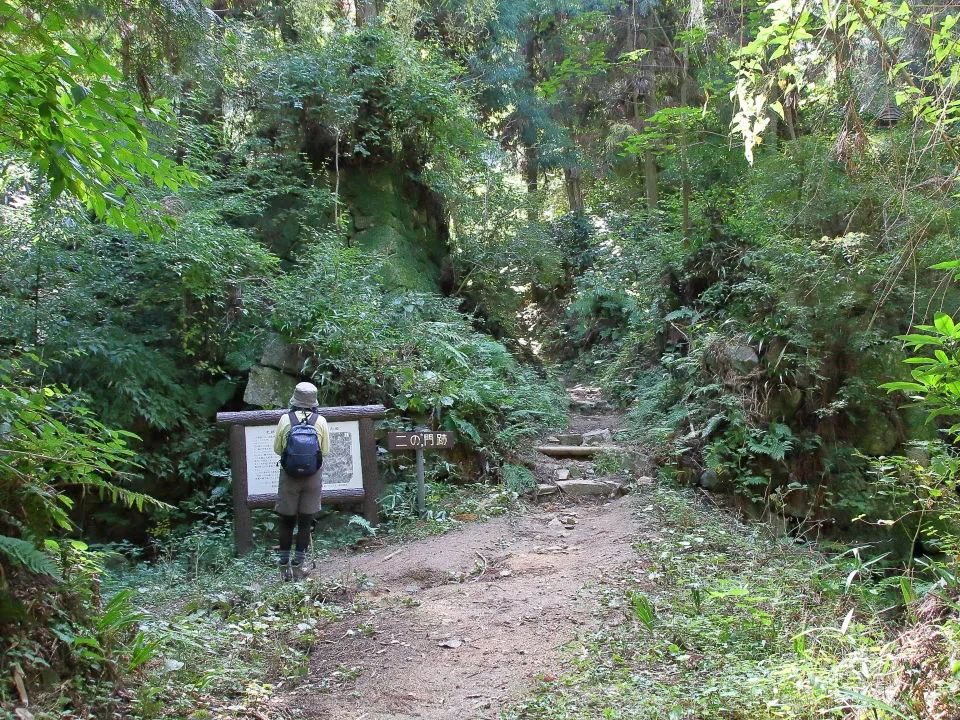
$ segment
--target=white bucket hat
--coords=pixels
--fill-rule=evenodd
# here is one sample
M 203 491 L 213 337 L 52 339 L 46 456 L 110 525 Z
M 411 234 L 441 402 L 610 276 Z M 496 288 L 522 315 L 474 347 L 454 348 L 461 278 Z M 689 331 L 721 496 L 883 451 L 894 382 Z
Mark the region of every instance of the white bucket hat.
M 316 386 L 309 382 L 302 382 L 297 384 L 294 392 L 290 400 L 291 407 L 312 408 L 317 407 L 317 390 Z

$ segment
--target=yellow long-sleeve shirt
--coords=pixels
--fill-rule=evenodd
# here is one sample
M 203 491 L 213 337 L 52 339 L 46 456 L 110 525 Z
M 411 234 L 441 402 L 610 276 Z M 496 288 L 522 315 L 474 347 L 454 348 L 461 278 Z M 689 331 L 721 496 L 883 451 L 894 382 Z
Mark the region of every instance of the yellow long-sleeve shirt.
M 274 444 L 274 451 L 277 455 L 281 455 L 285 446 L 291 427 L 289 412 L 282 416 L 278 424 Z M 317 420 L 314 426 L 318 434 L 321 452 L 325 456 L 329 454 L 330 447 L 329 442 L 329 436 L 326 419 L 322 416 L 318 416 Z M 300 410 L 295 410 L 296 416 L 301 422 L 310 417 L 312 411 Z

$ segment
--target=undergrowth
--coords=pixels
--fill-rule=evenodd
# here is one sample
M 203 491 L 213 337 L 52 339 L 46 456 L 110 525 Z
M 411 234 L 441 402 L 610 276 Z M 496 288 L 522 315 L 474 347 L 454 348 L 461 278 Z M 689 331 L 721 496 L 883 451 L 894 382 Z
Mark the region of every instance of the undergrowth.
M 831 559 L 810 547 L 801 547 L 692 504 L 688 495 L 662 488 L 644 513 L 656 513 L 662 520 L 658 530 L 648 530 L 635 545 L 640 557 L 634 569 L 598 590 L 606 609 L 601 626 L 570 647 L 571 672 L 562 678 L 542 677 L 537 693 L 502 716 L 507 720 L 599 718 L 667 718 L 675 720 L 806 718 L 867 719 L 957 718 L 959 680 L 957 605 L 942 584 L 926 597 L 927 623 L 911 626 L 897 638 L 892 633 L 900 612 L 890 606 L 890 594 L 900 583 L 877 583 L 857 553 L 849 552 Z M 926 638 L 926 655 L 916 653 L 917 638 Z
M 380 527 L 380 533 L 401 541 L 409 541 L 428 536 L 443 533 L 462 526 L 464 522 L 483 520 L 523 509 L 519 497 L 526 488 L 522 474 L 519 480 L 511 479 L 524 468 L 507 464 L 508 482 L 502 485 L 490 486 L 480 483 L 454 486 L 439 482 L 425 482 L 425 514 L 420 518 L 417 505 L 417 482 L 398 482 L 389 484 L 380 502 L 381 511 L 384 519 Z

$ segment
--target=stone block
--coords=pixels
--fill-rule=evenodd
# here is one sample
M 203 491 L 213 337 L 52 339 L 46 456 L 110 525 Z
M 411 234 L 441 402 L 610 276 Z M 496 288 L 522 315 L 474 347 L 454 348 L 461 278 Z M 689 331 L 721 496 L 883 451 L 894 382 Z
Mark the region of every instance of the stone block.
M 559 435 L 559 444 L 567 446 L 579 446 L 583 444 L 584 440 L 584 435 L 577 433 L 565 433 Z
M 606 428 L 600 429 L 592 430 L 583 434 L 582 438 L 582 442 L 584 445 L 595 446 L 606 445 L 613 442 L 613 437 L 611 431 Z
M 606 483 L 593 480 L 578 479 L 578 480 L 557 481 L 557 485 L 562 492 L 572 497 L 607 496 L 612 492 L 611 486 Z
M 715 470 L 708 468 L 699 476 L 698 482 L 698 486 L 706 490 L 710 491 L 718 489 L 722 483 L 721 482 L 717 472 Z
M 304 375 L 304 367 L 312 355 L 299 346 L 286 342 L 279 335 L 271 334 L 266 340 L 261 358 L 260 365 L 272 368 L 290 375 Z
M 724 354 L 725 358 L 735 372 L 741 374 L 746 374 L 759 366 L 759 358 L 753 348 L 749 346 L 729 346 L 724 349 Z
M 248 381 L 243 398 L 245 403 L 266 408 L 280 408 L 287 407 L 291 396 L 300 378 L 283 373 L 276 369 L 255 364 L 250 370 Z

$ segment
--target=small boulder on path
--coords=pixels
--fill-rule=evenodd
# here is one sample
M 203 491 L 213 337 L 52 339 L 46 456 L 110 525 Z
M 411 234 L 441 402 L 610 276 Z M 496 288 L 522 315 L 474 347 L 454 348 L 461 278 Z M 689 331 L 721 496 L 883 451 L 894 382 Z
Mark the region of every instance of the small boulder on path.
M 611 431 L 607 428 L 603 428 L 590 431 L 583 434 L 582 441 L 584 445 L 593 446 L 597 446 L 609 444 L 613 442 L 613 437 Z
M 606 496 L 610 494 L 613 489 L 609 484 L 599 481 L 583 479 L 574 479 L 576 480 L 558 481 L 556 484 L 562 492 L 572 497 Z

